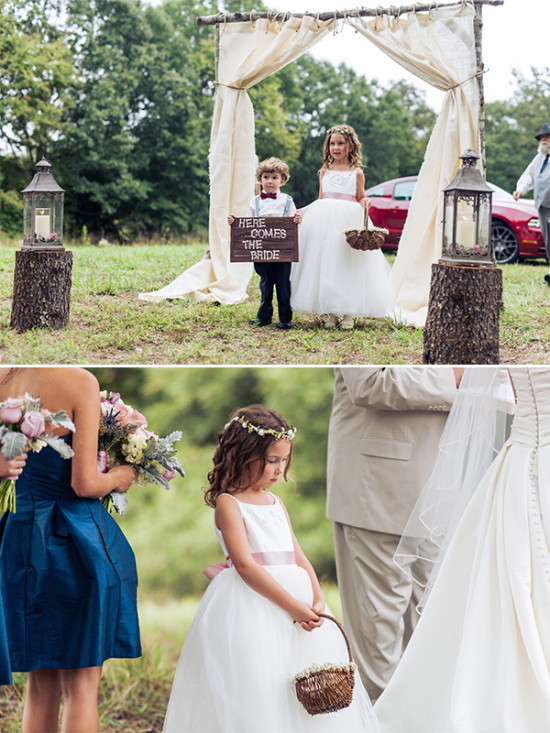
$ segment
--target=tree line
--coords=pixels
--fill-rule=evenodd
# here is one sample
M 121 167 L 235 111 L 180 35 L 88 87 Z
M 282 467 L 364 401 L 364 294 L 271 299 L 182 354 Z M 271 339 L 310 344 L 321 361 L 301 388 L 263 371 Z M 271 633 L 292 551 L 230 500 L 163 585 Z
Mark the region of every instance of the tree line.
M 140 237 L 176 238 L 187 232 L 204 231 L 208 223 L 208 154 L 214 95 L 214 30 L 196 25 L 196 16 L 217 13 L 215 0 L 166 0 L 152 7 L 142 0 L 0 0 L 0 230 L 16 235 L 21 231 L 22 205 L 20 192 L 34 174 L 34 165 L 43 154 L 52 161 L 55 178 L 66 191 L 66 229 L 76 239 L 84 232 L 128 244 Z M 388 178 L 418 173 L 436 116 L 415 84 L 401 80 L 386 88 L 341 63 L 337 66 L 305 55 L 250 90 L 256 117 L 256 152 L 260 159 L 274 154 L 288 161 L 292 175 L 286 189 L 301 206 L 316 198 L 324 137 L 329 126 L 345 122 L 354 126 L 363 142 L 366 183 L 370 186 Z M 512 100 L 487 104 L 487 158 L 489 179 L 510 191 L 533 153 L 533 133 L 550 118 L 548 69 L 533 69 L 530 79 L 516 75 L 517 92 Z M 228 0 L 226 11 L 264 9 L 260 2 Z

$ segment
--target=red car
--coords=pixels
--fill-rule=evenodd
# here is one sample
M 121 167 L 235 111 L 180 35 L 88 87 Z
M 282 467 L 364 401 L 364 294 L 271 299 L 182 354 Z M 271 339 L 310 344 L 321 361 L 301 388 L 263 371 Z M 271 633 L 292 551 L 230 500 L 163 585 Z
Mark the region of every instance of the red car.
M 531 200 L 514 200 L 513 196 L 495 185 L 489 184 L 494 191 L 492 206 L 492 237 L 496 261 L 500 264 L 512 263 L 521 258 L 533 258 L 546 257 L 546 252 L 538 218 L 538 213 Z M 384 248 L 388 251 L 396 251 L 418 176 L 411 176 L 390 180 L 370 188 L 366 192 L 372 203 L 369 214 L 375 226 L 387 228 L 389 232 Z

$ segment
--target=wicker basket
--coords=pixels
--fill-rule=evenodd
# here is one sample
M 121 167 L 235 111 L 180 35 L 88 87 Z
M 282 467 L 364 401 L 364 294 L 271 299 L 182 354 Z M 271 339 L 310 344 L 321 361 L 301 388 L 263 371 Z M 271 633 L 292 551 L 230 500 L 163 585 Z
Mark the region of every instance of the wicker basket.
M 294 677 L 296 693 L 299 700 L 310 715 L 329 713 L 342 709 L 350 705 L 355 681 L 354 676 L 356 666 L 353 661 L 350 644 L 347 635 L 338 621 L 330 615 L 321 613 L 317 614 L 335 623 L 343 634 L 347 647 L 350 663 L 317 665 L 308 668 Z
M 379 249 L 384 242 L 386 237 L 389 233 L 387 229 L 375 227 L 368 229 L 368 212 L 369 206 L 367 205 L 364 211 L 364 229 L 351 229 L 344 232 L 347 242 L 353 249 L 365 251 Z

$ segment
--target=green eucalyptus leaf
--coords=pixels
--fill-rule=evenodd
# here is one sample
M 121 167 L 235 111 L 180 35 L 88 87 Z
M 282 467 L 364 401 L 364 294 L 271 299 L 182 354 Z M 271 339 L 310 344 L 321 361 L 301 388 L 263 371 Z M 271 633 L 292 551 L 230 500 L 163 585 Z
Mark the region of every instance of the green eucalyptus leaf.
M 73 450 L 62 438 L 58 436 L 48 435 L 41 435 L 40 439 L 49 445 L 61 455 L 65 459 L 71 458 L 74 454 Z
M 50 415 L 51 420 L 53 425 L 63 427 L 70 430 L 74 432 L 75 428 L 74 424 L 67 414 L 63 409 L 57 412 Z
M 2 454 L 5 460 L 12 460 L 21 454 L 24 450 L 27 444 L 27 437 L 21 433 L 12 431 L 7 431 L 0 439 Z

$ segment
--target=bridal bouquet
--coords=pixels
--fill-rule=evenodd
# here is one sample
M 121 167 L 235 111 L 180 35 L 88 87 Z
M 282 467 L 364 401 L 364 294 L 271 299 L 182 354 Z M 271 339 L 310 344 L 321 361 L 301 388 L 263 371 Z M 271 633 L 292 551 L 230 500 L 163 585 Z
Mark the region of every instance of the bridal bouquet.
M 142 485 L 149 483 L 157 483 L 166 489 L 170 488 L 169 483 L 178 473 L 182 476 L 186 476 L 178 460 L 174 443 L 181 438 L 181 431 L 176 431 L 163 438 L 148 430 L 146 418 L 131 406 L 125 404 L 118 393 L 101 391 L 101 415 L 99 427 L 98 452 L 98 469 L 104 473 L 117 462 L 132 466 L 139 472 L 136 482 Z M 102 499 L 103 503 L 110 513 L 116 512 L 123 516 L 127 506 L 127 498 L 125 493 L 113 491 Z
M 8 461 L 14 459 L 26 450 L 38 452 L 47 444 L 54 449 L 64 458 L 70 458 L 73 454 L 72 448 L 59 437 L 47 432 L 47 427 L 61 427 L 74 431 L 74 425 L 64 410 L 53 413 L 41 406 L 40 401 L 27 393 L 15 398 L 9 398 L 5 401 L 0 403 L 0 448 L 3 458 Z M 0 483 L 0 511 L 16 512 L 15 480 L 6 478 Z

